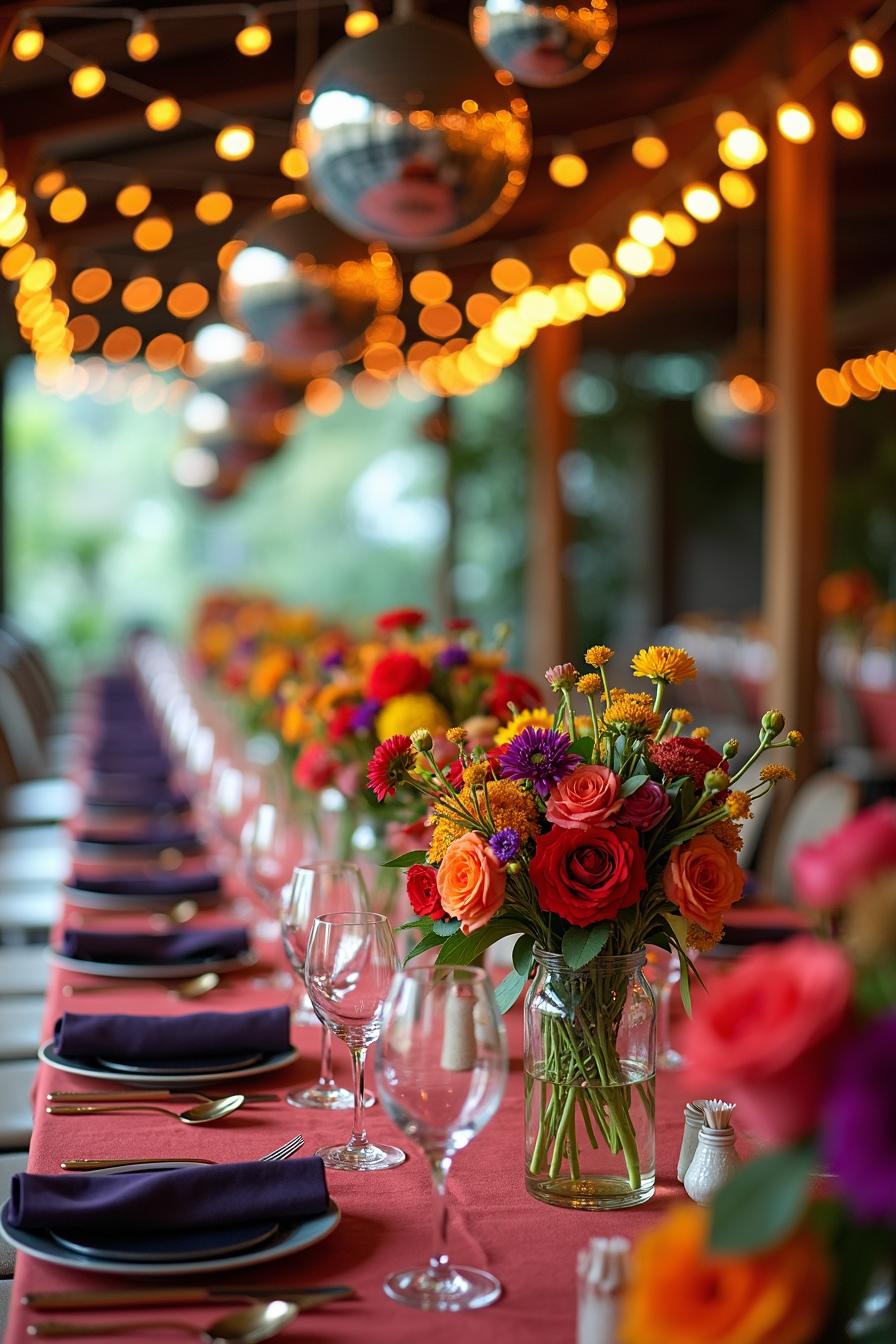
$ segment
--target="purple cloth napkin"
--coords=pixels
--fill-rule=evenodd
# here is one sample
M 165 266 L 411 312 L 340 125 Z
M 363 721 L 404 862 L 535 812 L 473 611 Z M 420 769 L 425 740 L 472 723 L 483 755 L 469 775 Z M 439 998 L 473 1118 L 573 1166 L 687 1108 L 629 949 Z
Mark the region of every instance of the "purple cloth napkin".
M 168 779 L 173 764 L 168 756 L 159 752 L 140 753 L 127 751 L 97 753 L 91 757 L 91 764 L 95 772 L 106 774 L 133 775 L 158 779 Z
M 72 929 L 64 929 L 60 950 L 62 955 L 80 960 L 141 965 L 170 965 L 233 958 L 249 950 L 248 930 L 238 925 L 211 929 L 183 930 L 167 933 L 113 932 Z
M 325 1212 L 329 1202 L 324 1165 L 316 1156 L 280 1163 L 246 1162 L 187 1167 L 165 1172 L 122 1173 L 118 1176 L 74 1173 L 62 1176 L 19 1173 L 12 1177 L 8 1217 L 12 1226 L 32 1230 L 50 1228 L 57 1232 L 84 1230 L 101 1233 L 204 1228 L 272 1219 L 291 1220 L 314 1217 Z
M 72 1059 L 102 1057 L 117 1061 L 211 1059 L 215 1057 L 257 1053 L 268 1055 L 278 1054 L 290 1048 L 290 1015 L 288 1006 L 282 1005 L 275 1008 L 242 1012 L 196 1012 L 177 1017 L 147 1016 L 123 1014 L 82 1014 L 67 1012 L 54 1024 L 54 1043 L 59 1055 Z
M 140 830 L 130 830 L 124 833 L 110 831 L 97 827 L 87 827 L 74 833 L 76 842 L 122 847 L 134 846 L 187 847 L 197 847 L 200 843 L 198 835 L 194 828 L 156 822 L 152 822 Z
M 184 793 L 167 788 L 164 784 L 160 786 L 151 781 L 142 788 L 95 788 L 89 791 L 85 798 L 85 806 L 90 807 L 152 811 L 156 810 L 181 811 L 186 810 L 190 804 L 188 796 Z
M 71 877 L 67 884 L 75 889 L 113 895 L 159 897 L 177 897 L 197 893 L 220 892 L 220 875 L 209 870 L 190 873 L 180 873 L 126 874 L 103 877 L 78 874 Z
M 140 786 L 165 787 L 170 774 L 170 765 L 160 763 L 147 769 L 132 762 L 128 764 L 123 764 L 117 769 L 106 769 L 95 765 L 91 772 L 91 787 L 110 791 L 119 789 L 136 788 Z

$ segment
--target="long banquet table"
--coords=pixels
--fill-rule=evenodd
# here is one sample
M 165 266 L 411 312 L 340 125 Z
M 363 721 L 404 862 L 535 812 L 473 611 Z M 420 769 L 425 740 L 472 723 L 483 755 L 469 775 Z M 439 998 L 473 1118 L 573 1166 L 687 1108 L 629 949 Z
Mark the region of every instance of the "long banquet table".
M 505 1287 L 501 1300 L 490 1308 L 457 1316 L 427 1316 L 391 1302 L 381 1290 L 387 1273 L 418 1262 L 429 1252 L 430 1182 L 426 1161 L 411 1148 L 408 1161 L 396 1170 L 365 1174 L 328 1173 L 331 1192 L 342 1211 L 342 1223 L 327 1240 L 290 1258 L 227 1275 L 227 1281 L 292 1286 L 346 1283 L 357 1296 L 298 1318 L 283 1336 L 324 1342 L 384 1338 L 399 1342 L 466 1340 L 494 1344 L 536 1340 L 558 1344 L 575 1339 L 575 1255 L 591 1235 L 620 1233 L 635 1239 L 681 1191 L 673 1176 L 681 1130 L 682 1090 L 677 1074 L 660 1073 L 658 1088 L 658 1185 L 653 1200 L 635 1210 L 598 1215 L 553 1209 L 533 1199 L 524 1189 L 522 1156 L 523 1084 L 521 1065 L 522 1023 L 518 1008 L 506 1020 L 512 1064 L 506 1095 L 498 1116 L 457 1160 L 449 1184 L 451 1251 L 459 1261 L 492 1269 Z M 296 1110 L 282 1102 L 254 1105 L 212 1126 L 188 1127 L 158 1115 L 48 1116 L 42 1106 L 50 1090 L 87 1090 L 95 1084 L 41 1064 L 36 1081 L 34 1130 L 28 1170 L 58 1174 L 60 1160 L 75 1156 L 162 1156 L 246 1160 L 272 1149 L 298 1131 L 306 1137 L 305 1152 L 348 1135 L 351 1115 Z M 162 987 L 109 986 L 107 992 L 64 998 L 63 985 L 98 982 L 91 977 L 54 968 L 47 998 L 44 1039 L 63 1009 L 180 1014 L 202 1007 L 225 1011 L 270 1006 L 283 1001 L 286 990 L 256 983 L 286 964 L 276 943 L 260 943 L 260 964 L 227 980 L 227 986 L 195 1005 L 173 1001 Z M 25 1342 L 27 1324 L 51 1314 L 34 1312 L 20 1304 L 21 1295 L 38 1291 L 133 1286 L 139 1279 L 66 1270 L 19 1253 L 7 1342 Z M 302 1057 L 287 1069 L 254 1079 L 252 1089 L 281 1093 L 314 1075 L 320 1034 L 312 1028 L 293 1029 Z M 395 1141 L 397 1136 L 381 1108 L 367 1112 L 372 1138 Z M 177 1310 L 200 1328 L 228 1309 L 220 1306 Z M 129 1309 L 101 1314 L 110 1321 L 172 1314 Z M 219 911 L 201 915 L 196 923 L 211 924 L 226 917 Z M 66 1319 L 97 1319 L 95 1310 L 66 1314 Z M 337 1065 L 347 1066 L 347 1053 L 335 1045 Z M 78 917 L 69 907 L 62 919 Z

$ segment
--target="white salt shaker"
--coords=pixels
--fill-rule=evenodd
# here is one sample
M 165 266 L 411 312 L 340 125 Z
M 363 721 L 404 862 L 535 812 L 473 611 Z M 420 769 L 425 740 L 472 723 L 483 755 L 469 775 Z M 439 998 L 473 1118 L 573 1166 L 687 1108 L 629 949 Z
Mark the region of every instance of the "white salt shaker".
M 629 1278 L 631 1243 L 626 1237 L 592 1237 L 589 1245 L 579 1253 L 577 1265 L 578 1275 L 578 1311 L 577 1344 L 616 1344 L 622 1292 Z
M 719 1101 L 707 1101 L 704 1105 L 705 1123 L 700 1129 L 696 1151 L 684 1178 L 685 1191 L 693 1201 L 701 1205 L 708 1205 L 733 1172 L 740 1164 L 741 1160 L 735 1149 L 735 1133 L 731 1125 L 731 1115 L 735 1106 Z
M 677 1170 L 677 1178 L 679 1182 L 683 1182 L 698 1145 L 699 1132 L 704 1123 L 704 1103 L 701 1099 L 687 1102 L 684 1108 L 684 1128 Z

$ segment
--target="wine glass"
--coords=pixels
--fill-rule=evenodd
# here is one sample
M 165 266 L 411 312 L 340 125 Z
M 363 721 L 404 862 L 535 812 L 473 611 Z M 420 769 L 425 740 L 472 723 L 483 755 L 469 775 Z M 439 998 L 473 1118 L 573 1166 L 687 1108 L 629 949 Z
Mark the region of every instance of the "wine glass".
M 280 914 L 280 925 L 284 949 L 301 986 L 306 984 L 306 957 L 309 938 L 315 919 L 320 915 L 341 911 L 361 915 L 367 910 L 367 895 L 360 869 L 355 864 L 333 861 L 322 862 L 296 867 L 293 872 L 291 884 L 283 890 Z M 319 1077 L 315 1085 L 287 1092 L 286 1099 L 291 1105 L 316 1109 L 349 1110 L 354 1106 L 353 1093 L 335 1083 L 332 1068 L 332 1037 L 325 1024 L 323 1028 Z M 315 1025 L 321 1020 L 309 1001 L 304 1013 L 300 1005 L 297 1020 Z M 373 1105 L 374 1098 L 365 1093 L 365 1106 Z
M 268 940 L 281 936 L 280 915 L 283 889 L 289 882 L 296 867 L 306 856 L 303 836 L 287 815 L 284 808 L 266 800 L 260 802 L 242 828 L 240 848 L 246 880 L 272 917 L 257 926 L 258 935 Z M 317 1021 L 308 1004 L 305 1024 Z
M 454 1311 L 484 1307 L 501 1295 L 500 1282 L 486 1271 L 452 1264 L 447 1253 L 446 1182 L 454 1155 L 467 1146 L 496 1113 L 506 1086 L 508 1067 L 505 1035 L 488 974 L 480 967 L 406 967 L 395 978 L 386 1003 L 376 1065 L 378 1092 L 389 1117 L 424 1153 L 433 1171 L 435 1244 L 428 1264 L 398 1272 L 384 1282 L 385 1293 L 400 1303 L 428 1310 Z
M 680 962 L 676 951 L 651 946 L 648 950 L 647 976 L 654 990 L 657 1002 L 657 1024 L 656 1065 L 658 1069 L 673 1070 L 681 1068 L 685 1062 L 683 1055 L 671 1044 L 671 1007 L 673 992 L 681 980 Z M 692 960 L 697 953 L 689 949 L 689 955 Z
M 351 1137 L 347 1144 L 324 1147 L 317 1152 L 327 1167 L 348 1171 L 375 1171 L 394 1167 L 405 1161 L 407 1155 L 397 1147 L 374 1145 L 368 1138 L 363 1120 L 364 1070 L 367 1048 L 379 1038 L 384 1005 L 398 961 L 392 930 L 384 914 L 346 911 L 317 916 L 309 939 L 305 967 L 305 981 L 314 1009 L 329 1031 L 347 1044 L 352 1055 L 354 1090 L 354 1119 Z

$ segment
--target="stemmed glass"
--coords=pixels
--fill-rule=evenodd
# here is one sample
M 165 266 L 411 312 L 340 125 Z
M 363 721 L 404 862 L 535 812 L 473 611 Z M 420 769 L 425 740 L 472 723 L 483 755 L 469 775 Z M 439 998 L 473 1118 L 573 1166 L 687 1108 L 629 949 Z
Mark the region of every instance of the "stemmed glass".
M 657 1018 L 656 1065 L 658 1069 L 673 1070 L 681 1068 L 685 1062 L 682 1054 L 671 1045 L 671 1007 L 673 992 L 681 979 L 680 965 L 677 952 L 651 946 L 648 952 L 647 976 L 654 991 L 657 1002 Z M 689 955 L 692 961 L 696 953 L 689 949 Z
M 396 976 L 386 1003 L 376 1065 L 378 1092 L 390 1119 L 421 1148 L 431 1166 L 434 1190 L 434 1246 L 428 1265 L 394 1273 L 384 1284 L 386 1294 L 404 1304 L 428 1310 L 455 1311 L 487 1306 L 501 1294 L 500 1281 L 485 1271 L 452 1264 L 447 1253 L 446 1182 L 455 1153 L 465 1148 L 496 1113 L 505 1089 L 508 1068 L 506 1040 L 490 981 L 482 967 L 407 967 Z
M 319 916 L 314 923 L 308 945 L 305 972 L 306 987 L 316 1012 L 327 1029 L 348 1045 L 352 1057 L 354 1089 L 354 1118 L 352 1134 L 347 1144 L 330 1146 L 317 1150 L 326 1167 L 349 1171 L 376 1171 L 398 1166 L 407 1156 L 398 1147 L 374 1145 L 368 1138 L 363 1119 L 365 1058 L 368 1047 L 379 1038 L 384 1005 L 394 973 L 398 968 L 398 958 L 391 927 L 384 915 L 368 911 L 360 912 L 343 911 Z
M 280 914 L 280 926 L 284 948 L 291 966 L 302 987 L 306 984 L 306 957 L 310 933 L 316 917 L 336 912 L 350 912 L 361 918 L 367 908 L 367 895 L 360 869 L 354 864 L 332 860 L 294 868 L 291 883 L 283 892 Z M 293 1090 L 286 1094 L 286 1100 L 296 1107 L 335 1110 L 350 1110 L 354 1104 L 353 1093 L 335 1083 L 332 1068 L 332 1037 L 325 1024 L 323 1028 L 319 1077 L 317 1083 L 307 1088 Z M 298 1010 L 297 1021 L 315 1023 L 323 1020 L 308 1002 L 306 1007 Z M 373 1097 L 365 1094 L 365 1105 L 373 1105 Z
M 243 827 L 241 837 L 241 850 L 246 880 L 273 918 L 256 926 L 260 937 L 267 939 L 278 938 L 281 932 L 280 917 L 284 888 L 288 884 L 296 867 L 306 855 L 303 835 L 285 813 L 285 809 L 267 800 L 260 802 Z M 317 1021 L 308 1004 L 304 1024 Z

